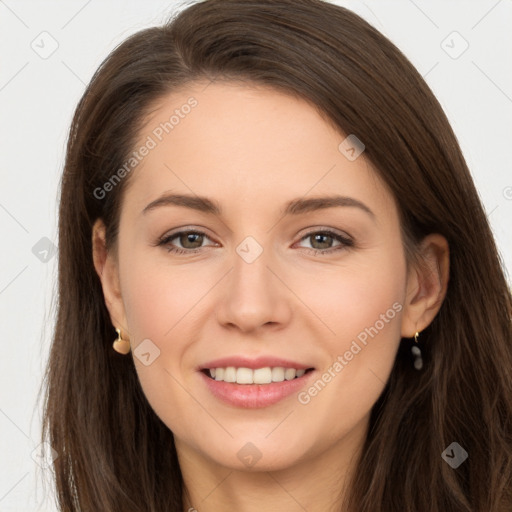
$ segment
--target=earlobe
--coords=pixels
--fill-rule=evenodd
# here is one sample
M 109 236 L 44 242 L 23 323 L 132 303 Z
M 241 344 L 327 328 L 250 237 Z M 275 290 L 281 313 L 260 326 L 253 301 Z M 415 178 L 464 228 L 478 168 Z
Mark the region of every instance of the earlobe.
M 441 234 L 430 234 L 420 243 L 419 263 L 411 266 L 408 277 L 404 311 L 402 319 L 402 337 L 413 337 L 415 333 L 424 330 L 433 320 L 439 311 L 446 295 L 449 278 L 449 246 L 447 241 Z
M 106 247 L 106 230 L 102 219 L 97 219 L 93 226 L 92 233 L 92 240 L 93 260 L 96 271 L 100 279 L 106 306 L 109 312 L 113 326 L 118 328 L 121 327 L 126 331 L 126 322 L 123 304 L 120 289 L 118 266 L 113 255 L 109 253 Z

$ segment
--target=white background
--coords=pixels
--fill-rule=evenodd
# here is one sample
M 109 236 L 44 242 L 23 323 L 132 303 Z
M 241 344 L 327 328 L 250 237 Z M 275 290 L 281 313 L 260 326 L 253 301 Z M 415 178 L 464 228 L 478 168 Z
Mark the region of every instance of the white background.
M 62 169 L 66 137 L 73 111 L 94 71 L 114 46 L 137 30 L 163 22 L 178 2 L 168 1 L 106 1 L 94 0 L 28 1 L 0 0 L 0 138 L 3 148 L 0 161 L 0 225 L 1 229 L 0 276 L 0 327 L 1 331 L 0 384 L 0 512 L 55 511 L 48 486 L 43 487 L 43 480 L 49 478 L 31 456 L 40 438 L 40 407 L 37 396 L 48 351 L 54 315 L 51 304 L 56 284 L 56 257 L 48 252 L 46 263 L 31 250 L 44 236 L 56 244 L 58 183 Z M 392 40 L 409 58 L 425 78 L 442 104 L 455 130 L 484 204 L 508 272 L 512 271 L 512 240 L 510 229 L 512 215 L 512 44 L 510 32 L 512 25 L 512 0 L 439 1 L 421 0 L 371 1 L 363 2 L 337 2 L 356 11 Z M 50 50 L 53 38 L 59 46 L 52 55 L 43 60 L 30 45 Z M 466 43 L 452 31 L 457 31 L 470 47 L 455 60 L 445 50 L 455 55 Z

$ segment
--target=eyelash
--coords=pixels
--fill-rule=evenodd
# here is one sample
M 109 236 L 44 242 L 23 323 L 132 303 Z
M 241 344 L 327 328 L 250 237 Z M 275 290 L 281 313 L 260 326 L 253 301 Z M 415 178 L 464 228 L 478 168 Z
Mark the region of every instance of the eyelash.
M 323 250 L 319 249 L 304 248 L 310 251 L 313 251 L 314 255 L 321 255 L 330 254 L 354 246 L 354 242 L 349 238 L 343 236 L 329 229 L 312 231 L 303 236 L 299 241 L 306 239 L 316 234 L 328 235 L 340 242 L 340 245 Z M 191 234 L 202 235 L 206 238 L 210 238 L 204 232 L 193 230 L 184 230 L 165 236 L 158 240 L 156 246 L 165 246 L 169 244 L 171 240 L 173 240 L 183 234 Z M 192 249 L 184 249 L 177 247 L 166 248 L 169 253 L 180 254 L 193 254 L 201 251 L 204 247 Z

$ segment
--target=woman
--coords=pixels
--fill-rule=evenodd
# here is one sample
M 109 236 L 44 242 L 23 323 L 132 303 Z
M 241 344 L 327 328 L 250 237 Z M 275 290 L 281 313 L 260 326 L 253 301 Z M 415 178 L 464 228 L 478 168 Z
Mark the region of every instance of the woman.
M 283 510 L 370 512 L 412 511 L 505 512 L 512 508 L 512 389 L 511 298 L 488 222 L 464 159 L 443 111 L 420 75 L 394 45 L 351 11 L 319 0 L 209 0 L 189 6 L 166 25 L 139 32 L 115 49 L 97 71 L 78 106 L 71 129 L 61 190 L 60 220 L 59 313 L 46 378 L 47 394 L 43 436 L 59 454 L 54 464 L 60 510 L 156 511 Z

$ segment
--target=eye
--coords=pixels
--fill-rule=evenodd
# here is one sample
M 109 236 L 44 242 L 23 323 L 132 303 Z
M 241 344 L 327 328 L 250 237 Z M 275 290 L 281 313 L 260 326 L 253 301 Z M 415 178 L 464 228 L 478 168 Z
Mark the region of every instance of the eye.
M 209 238 L 204 232 L 190 230 L 188 231 L 181 231 L 164 237 L 156 244 L 159 246 L 167 246 L 168 253 L 169 252 L 180 254 L 192 253 L 199 252 L 203 245 L 204 240 Z M 175 245 L 177 241 L 178 246 Z
M 353 240 L 345 236 L 330 230 L 323 230 L 319 231 L 312 231 L 301 238 L 301 242 L 304 240 L 309 241 L 310 245 L 309 249 L 313 250 L 315 254 L 327 254 L 344 249 L 347 247 L 352 247 L 354 244 Z M 332 245 L 337 241 L 339 245 Z

